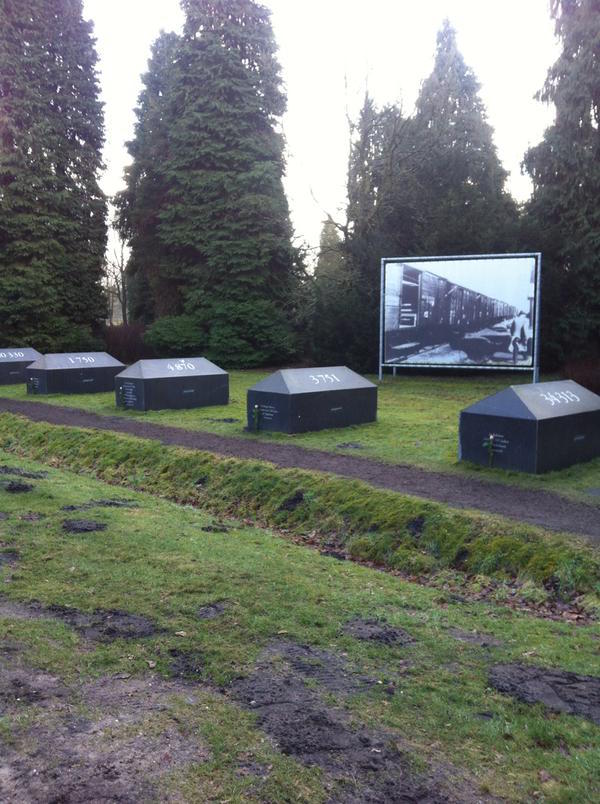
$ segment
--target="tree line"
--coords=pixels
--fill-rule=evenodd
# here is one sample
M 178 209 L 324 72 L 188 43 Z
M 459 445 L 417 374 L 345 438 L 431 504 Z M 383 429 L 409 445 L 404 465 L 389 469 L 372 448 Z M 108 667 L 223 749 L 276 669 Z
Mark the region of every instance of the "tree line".
M 507 174 L 499 159 L 475 74 L 460 55 L 454 30 L 447 21 L 438 34 L 433 72 L 423 81 L 414 112 L 406 115 L 397 104 L 379 108 L 368 93 L 351 128 L 345 219 L 325 221 L 315 270 L 307 269 L 306 253 L 295 242 L 282 181 L 285 165 L 281 120 L 286 104 L 269 11 L 253 0 L 180 0 L 186 17 L 182 34 L 161 33 L 154 44 L 138 103 L 124 190 L 115 198 L 116 226 L 130 253 L 119 275 L 130 321 L 145 324 L 145 341 L 158 355 L 200 353 L 227 366 L 273 365 L 305 359 L 372 370 L 377 362 L 380 257 L 385 256 L 543 251 L 542 336 L 544 366 L 554 368 L 573 355 L 597 355 L 600 308 L 600 0 L 551 0 L 550 8 L 563 49 L 537 98 L 555 106 L 556 117 L 541 143 L 524 154 L 523 168 L 532 179 L 533 193 L 527 204 L 518 205 L 506 189 Z M 104 133 L 92 26 L 83 20 L 82 0 L 0 0 L 0 341 L 13 345 L 29 343 L 43 350 L 85 348 L 96 341 L 105 312 L 102 279 L 106 270 L 107 200 L 98 186 Z

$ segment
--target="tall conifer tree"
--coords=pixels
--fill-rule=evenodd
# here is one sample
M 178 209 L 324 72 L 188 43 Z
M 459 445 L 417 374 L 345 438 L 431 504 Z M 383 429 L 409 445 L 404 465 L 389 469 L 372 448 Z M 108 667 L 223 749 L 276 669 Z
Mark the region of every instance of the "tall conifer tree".
M 459 254 L 511 250 L 517 218 L 517 210 L 513 200 L 504 190 L 507 174 L 499 160 L 493 140 L 493 131 L 487 121 L 484 105 L 479 95 L 480 85 L 473 71 L 467 66 L 457 46 L 455 30 L 446 20 L 437 37 L 437 46 L 433 71 L 423 83 L 418 99 L 415 120 L 419 128 L 419 139 L 428 152 L 419 165 L 420 201 L 427 227 L 427 236 L 423 246 L 431 254 Z
M 160 213 L 165 207 L 170 186 L 166 168 L 171 151 L 169 135 L 174 123 L 170 95 L 173 78 L 173 70 L 180 42 L 176 34 L 162 32 L 153 46 L 147 72 L 143 77 L 143 88 L 138 101 L 134 139 L 126 144 L 133 161 L 125 170 L 126 188 L 115 200 L 118 211 L 117 224 L 122 237 L 127 240 L 130 247 L 130 256 L 127 267 L 127 273 L 131 316 L 148 324 L 158 317 L 179 313 L 182 302 L 176 269 L 170 270 L 169 252 L 159 236 Z
M 166 137 L 163 157 L 156 169 L 160 195 L 155 222 L 149 221 L 161 258 L 156 265 L 157 272 L 151 280 L 156 315 L 168 313 L 149 333 L 158 349 L 172 348 L 179 337 L 228 365 L 248 365 L 285 360 L 292 351 L 291 303 L 298 271 L 297 256 L 291 244 L 291 224 L 282 182 L 284 168 L 283 141 L 278 122 L 286 107 L 268 10 L 252 0 L 181 0 L 186 16 L 185 27 L 169 66 L 164 111 Z M 135 198 L 127 219 L 132 223 L 132 259 L 139 260 L 139 199 Z M 169 308 L 159 306 L 166 299 Z
M 101 284 L 106 236 L 106 201 L 98 186 L 103 140 L 103 118 L 95 69 L 97 61 L 91 24 L 82 19 L 82 0 L 0 0 L 0 341 L 14 345 L 27 342 L 41 349 L 86 346 L 92 329 L 106 313 Z
M 379 111 L 367 93 L 352 135 L 348 172 L 348 199 L 346 232 L 343 246 L 346 276 L 343 285 L 343 296 L 338 304 L 340 311 L 347 310 L 347 330 L 344 341 L 347 361 L 354 367 L 361 370 L 375 369 L 376 364 L 379 320 L 380 260 L 383 255 L 419 253 L 422 236 L 417 171 L 423 152 L 415 135 L 416 131 L 414 121 L 404 116 L 397 106 L 387 106 Z M 339 333 L 344 328 L 340 325 L 336 333 L 332 333 L 332 345 L 340 342 Z
M 533 181 L 534 191 L 527 212 L 532 247 L 544 248 L 542 308 L 542 323 L 547 359 L 554 364 L 566 358 L 600 352 L 600 167 L 600 0 L 553 0 L 551 8 L 563 49 L 557 61 L 550 70 L 539 99 L 556 105 L 555 123 L 546 130 L 543 141 L 526 154 L 524 164 Z

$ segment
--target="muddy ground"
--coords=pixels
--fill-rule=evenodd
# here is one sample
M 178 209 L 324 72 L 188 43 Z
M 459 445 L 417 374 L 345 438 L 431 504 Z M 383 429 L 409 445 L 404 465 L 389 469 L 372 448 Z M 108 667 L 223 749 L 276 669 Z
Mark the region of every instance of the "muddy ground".
M 256 714 L 259 725 L 274 741 L 281 751 L 305 765 L 317 766 L 323 770 L 329 783 L 329 803 L 352 804 L 427 802 L 431 804 L 446 802 L 470 802 L 490 800 L 450 767 L 431 767 L 427 773 L 415 771 L 405 740 L 397 733 L 367 728 L 354 720 L 343 704 L 351 696 L 365 692 L 379 684 L 379 680 L 361 676 L 340 656 L 328 651 L 283 640 L 273 642 L 264 650 L 251 674 L 232 683 L 224 692 Z M 393 684 L 386 687 L 387 694 L 393 694 Z
M 398 659 L 410 655 L 414 637 L 379 620 L 355 618 L 344 625 L 344 632 L 356 638 L 386 643 L 390 661 L 371 678 L 360 672 L 344 654 L 277 637 L 264 648 L 251 671 L 219 689 L 210 684 L 201 652 L 169 649 L 166 678 L 153 673 L 135 677 L 117 675 L 69 683 L 27 663 L 24 646 L 9 638 L 0 645 L 0 715 L 9 728 L 0 733 L 0 801 L 17 801 L 21 804 L 104 802 L 136 803 L 181 800 L 169 785 L 169 775 L 211 759 L 207 745 L 189 726 L 184 707 L 195 707 L 200 692 L 216 695 L 253 713 L 274 749 L 305 765 L 321 768 L 328 804 L 485 802 L 492 800 L 467 774 L 445 761 L 416 766 L 406 735 L 360 723 L 353 714 L 352 700 L 361 695 L 396 696 Z M 551 710 L 580 715 L 600 724 L 600 679 L 532 665 L 506 664 L 490 668 L 490 685 L 527 703 L 541 703 Z M 149 639 L 158 632 L 152 621 L 131 613 L 115 611 L 82 612 L 72 608 L 11 601 L 0 597 L 0 617 L 18 619 L 55 618 L 78 631 L 84 644 L 122 639 Z M 249 761 L 236 768 L 240 775 L 253 777 L 253 799 L 262 801 L 260 790 L 270 768 Z M 493 641 L 485 635 L 455 629 L 454 638 L 492 647 Z M 228 603 L 216 600 L 198 610 L 199 618 L 220 616 Z
M 323 471 L 362 480 L 374 486 L 442 502 L 457 508 L 475 508 L 557 531 L 565 531 L 584 535 L 600 544 L 600 514 L 596 506 L 571 501 L 551 492 L 511 487 L 508 494 L 506 485 L 467 476 L 432 472 L 412 466 L 388 464 L 354 455 L 338 455 L 293 445 L 222 436 L 117 417 L 103 416 L 73 408 L 55 406 L 33 401 L 23 401 L 0 398 L 0 410 L 23 415 L 35 421 L 113 431 L 160 441 L 166 444 L 208 451 L 225 456 L 269 461 L 281 467 Z
M 500 691 L 528 704 L 540 703 L 552 711 L 580 715 L 600 725 L 600 677 L 588 676 L 565 671 L 558 668 L 549 668 L 520 664 L 503 664 L 492 667 L 490 673 L 490 684 Z
M 117 610 L 96 610 L 92 612 L 83 612 L 75 608 L 56 605 L 46 606 L 38 602 L 20 603 L 0 597 L 0 617 L 23 619 L 53 619 L 61 621 L 78 631 L 84 638 L 94 641 L 111 641 L 115 639 L 137 639 L 152 636 L 160 631 L 152 621 L 143 616 Z
M 0 800 L 27 804 L 103 802 L 140 802 L 179 801 L 177 794 L 168 791 L 169 775 L 210 759 L 210 749 L 186 726 L 185 707 L 196 705 L 198 691 L 208 691 L 202 654 L 175 649 L 169 650 L 168 679 L 152 673 L 142 677 L 109 676 L 70 684 L 27 663 L 23 646 L 7 640 L 0 647 L 0 715 L 11 728 L 0 737 Z M 253 671 L 219 691 L 212 687 L 209 694 L 223 696 L 257 715 L 257 723 L 273 742 L 273 747 L 304 765 L 320 767 L 329 804 L 372 804 L 376 802 L 475 802 L 489 800 L 462 773 L 447 765 L 416 771 L 402 734 L 365 727 L 354 719 L 345 706 L 351 697 L 378 688 L 382 680 L 363 676 L 340 654 L 278 638 L 263 651 Z M 71 608 L 0 600 L 0 616 L 18 618 L 60 618 L 90 641 L 146 637 L 155 632 L 151 624 L 138 616 L 121 612 L 95 612 L 91 615 Z M 256 778 L 254 798 L 261 801 L 260 788 L 270 769 L 251 763 L 239 766 L 239 774 Z M 357 631 L 359 623 L 370 632 L 381 633 L 382 623 L 354 620 L 350 628 Z M 203 609 L 217 615 L 223 611 L 223 601 L 216 601 Z M 394 695 L 393 680 L 384 689 L 384 694 Z M 106 622 L 121 623 L 119 628 L 106 629 Z
M 49 674 L 31 668 L 20 658 L 18 645 L 8 645 L 0 653 L 0 714 L 12 723 L 10 741 L 3 742 L 0 754 L 0 801 L 24 804 L 88 804 L 92 802 L 117 802 L 124 804 L 147 802 L 175 801 L 160 784 L 171 774 L 193 763 L 206 762 L 210 757 L 210 752 L 197 735 L 187 733 L 182 727 L 177 700 L 193 706 L 195 690 L 187 683 L 155 677 L 123 679 L 108 677 L 69 686 Z

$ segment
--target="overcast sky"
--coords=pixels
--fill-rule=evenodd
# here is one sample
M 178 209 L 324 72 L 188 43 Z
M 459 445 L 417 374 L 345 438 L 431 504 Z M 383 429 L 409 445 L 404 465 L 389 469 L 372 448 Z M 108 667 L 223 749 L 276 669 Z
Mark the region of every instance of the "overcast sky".
M 433 67 L 436 34 L 446 16 L 457 30 L 458 46 L 482 84 L 481 92 L 503 164 L 510 173 L 509 188 L 520 201 L 531 192 L 527 179 L 520 175 L 520 163 L 527 147 L 537 143 L 552 120 L 552 110 L 533 99 L 558 53 L 546 0 L 421 0 L 287 0 L 268 0 L 287 92 L 288 110 L 283 121 L 287 144 L 286 187 L 297 237 L 316 247 L 325 213 L 343 218 L 348 147 L 347 112 L 354 118 L 367 88 L 377 103 L 400 102 L 407 113 L 412 111 L 420 84 Z M 122 175 L 129 158 L 123 143 L 132 137 L 135 107 L 153 41 L 161 30 L 180 30 L 182 21 L 178 0 L 84 0 L 84 14 L 95 23 L 106 124 L 105 173 L 101 185 L 111 195 L 123 187 Z

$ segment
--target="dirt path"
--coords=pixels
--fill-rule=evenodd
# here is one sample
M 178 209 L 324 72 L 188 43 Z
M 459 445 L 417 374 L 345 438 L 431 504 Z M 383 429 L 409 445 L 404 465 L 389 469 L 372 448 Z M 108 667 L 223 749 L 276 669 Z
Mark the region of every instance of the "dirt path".
M 600 510 L 596 506 L 571 501 L 551 492 L 520 488 L 460 475 L 432 472 L 412 466 L 387 464 L 367 458 L 334 454 L 293 445 L 222 436 L 200 431 L 192 431 L 136 420 L 100 415 L 73 408 L 56 406 L 38 402 L 0 399 L 0 410 L 23 415 L 34 421 L 112 431 L 160 441 L 165 444 L 212 452 L 223 456 L 269 461 L 280 467 L 322 471 L 362 480 L 374 486 L 445 503 L 453 507 L 477 509 L 557 531 L 565 531 L 586 536 L 595 544 L 600 544 Z

